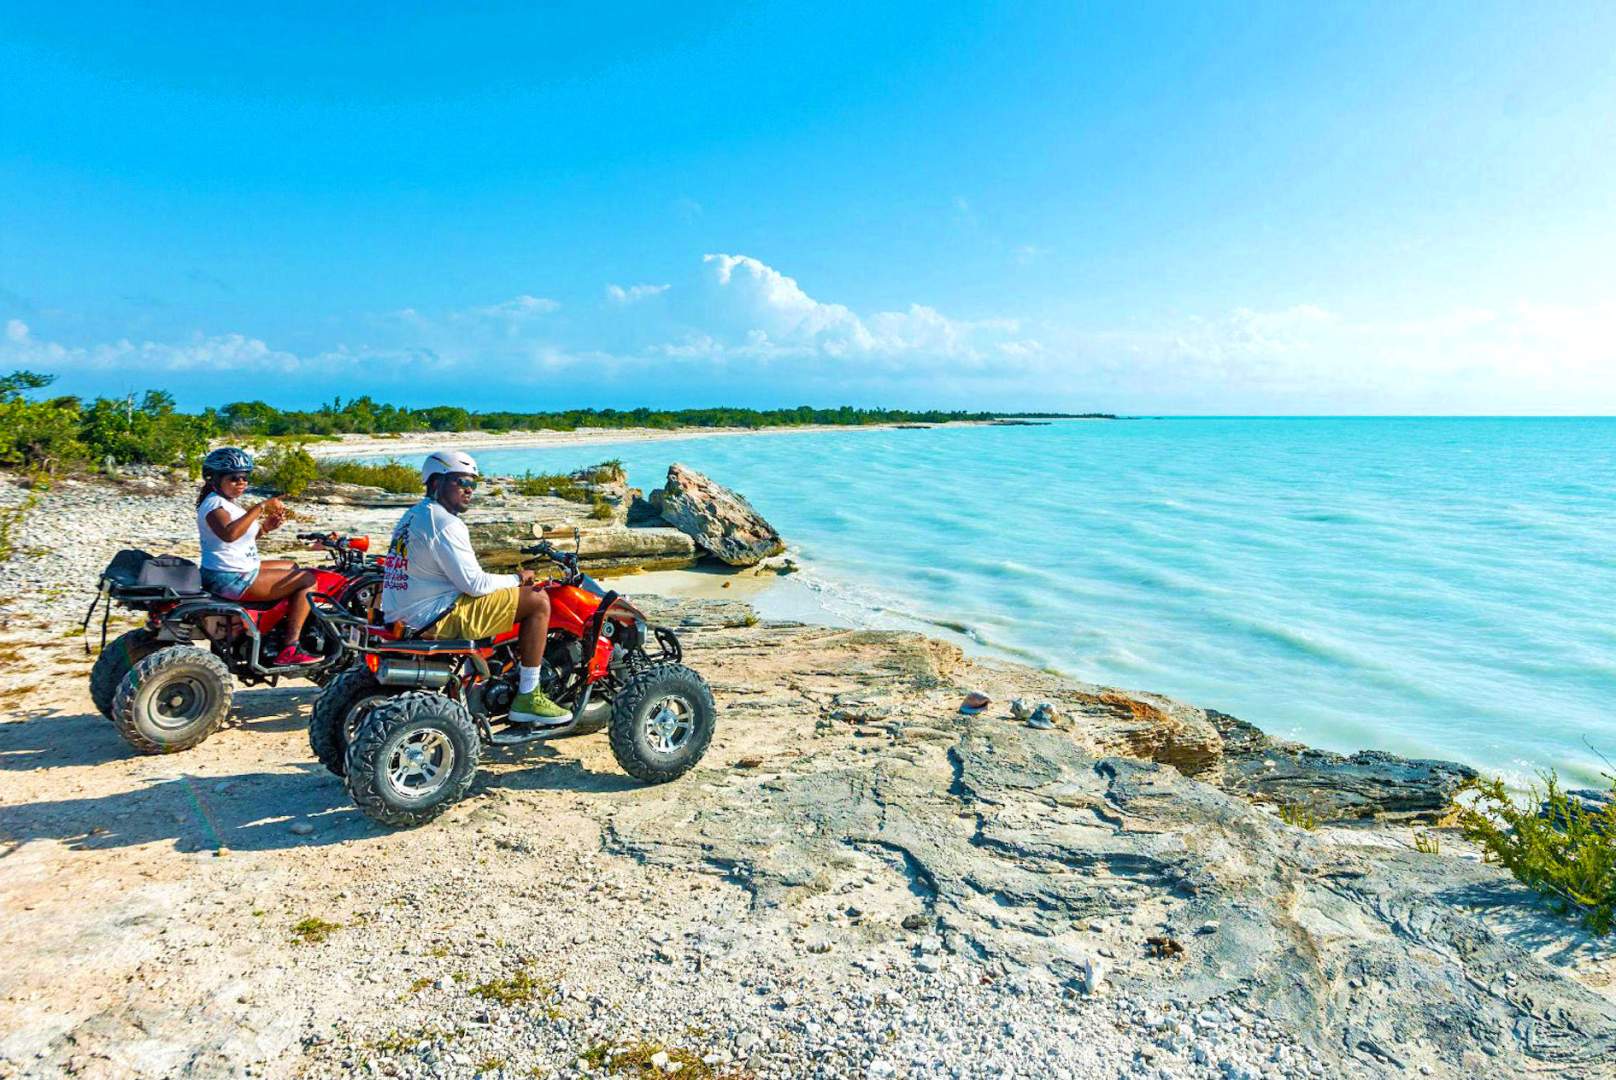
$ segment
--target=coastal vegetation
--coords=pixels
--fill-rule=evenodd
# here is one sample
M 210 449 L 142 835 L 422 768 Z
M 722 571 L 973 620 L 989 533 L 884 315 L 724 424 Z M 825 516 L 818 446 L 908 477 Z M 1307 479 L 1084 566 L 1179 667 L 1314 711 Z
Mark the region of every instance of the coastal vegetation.
M 188 414 L 178 411 L 170 393 L 154 390 L 120 399 L 99 398 L 87 403 L 78 397 L 62 396 L 38 400 L 29 396 L 50 386 L 55 377 L 23 370 L 0 378 L 0 466 L 30 473 L 53 474 L 111 460 L 117 464 L 195 465 L 218 430 L 217 419 L 208 413 Z
M 631 409 L 577 409 L 554 411 L 476 411 L 454 406 L 411 408 L 377 402 L 368 396 L 334 401 L 315 410 L 284 410 L 260 401 L 237 402 L 191 414 L 180 411 L 170 393 L 158 390 L 116 398 L 45 397 L 39 394 L 55 381 L 54 375 L 20 370 L 0 378 L 0 468 L 52 474 L 111 463 L 195 468 L 213 440 L 226 439 L 267 446 L 330 438 L 343 434 L 398 435 L 415 432 L 610 429 L 649 428 L 655 429 L 731 427 L 756 429 L 810 424 L 844 426 L 993 420 L 1002 414 L 958 411 L 806 406 L 765 410 L 725 407 L 675 410 Z M 333 465 L 320 467 L 320 476 L 394 489 L 392 474 L 375 472 L 388 466 Z M 294 454 L 279 460 L 289 482 L 310 483 L 309 464 Z M 367 480 L 337 476 L 341 468 L 370 470 Z M 1073 414 L 1018 413 L 1021 418 L 1057 418 Z M 1105 414 L 1077 414 L 1093 419 Z
M 634 409 L 577 409 L 553 411 L 476 411 L 453 406 L 437 406 L 414 409 L 376 402 L 366 395 L 343 403 L 340 399 L 313 411 L 282 410 L 258 401 L 228 404 L 214 414 L 222 433 L 264 436 L 401 433 L 439 431 L 575 430 L 581 428 L 761 428 L 809 425 L 861 426 L 897 423 L 936 423 L 991 420 L 1007 415 L 987 412 L 840 407 L 820 409 L 805 405 L 778 409 L 720 407 L 676 410 Z M 1017 418 L 1108 418 L 1108 414 L 1015 413 Z
M 1565 913 L 1578 915 L 1591 933 L 1608 934 L 1616 923 L 1616 777 L 1612 777 L 1610 797 L 1601 804 L 1560 788 L 1556 774 L 1546 775 L 1542 792 L 1535 788 L 1519 803 L 1500 779 L 1472 780 L 1461 792 L 1474 797 L 1458 802 L 1457 821 L 1465 837 L 1483 848 L 1486 858 L 1510 871 L 1516 879 L 1549 899 Z

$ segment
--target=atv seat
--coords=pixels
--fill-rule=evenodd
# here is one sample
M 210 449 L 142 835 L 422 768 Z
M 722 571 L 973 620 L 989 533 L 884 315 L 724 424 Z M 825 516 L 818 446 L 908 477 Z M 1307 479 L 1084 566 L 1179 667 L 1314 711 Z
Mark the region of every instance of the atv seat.
M 256 611 L 266 611 L 283 603 L 286 599 L 258 600 L 232 599 L 220 596 L 215 593 L 208 594 L 224 602 L 238 605 L 244 609 Z

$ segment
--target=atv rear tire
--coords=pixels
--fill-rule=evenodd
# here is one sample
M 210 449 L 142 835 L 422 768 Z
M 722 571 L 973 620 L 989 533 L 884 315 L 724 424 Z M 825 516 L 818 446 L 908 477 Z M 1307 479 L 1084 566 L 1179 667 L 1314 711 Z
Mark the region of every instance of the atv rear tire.
M 179 752 L 196 746 L 217 730 L 229 714 L 234 679 L 225 664 L 211 653 L 193 646 L 174 646 L 151 653 L 135 664 L 120 685 L 115 696 L 111 719 L 124 739 L 139 752 L 150 754 Z
M 664 783 L 677 779 L 701 760 L 713 737 L 716 721 L 716 707 L 710 690 L 699 673 L 681 664 L 663 663 L 633 674 L 614 700 L 609 742 L 617 762 L 631 776 L 650 783 Z
M 374 706 L 360 725 L 347 751 L 345 783 L 350 796 L 366 816 L 381 824 L 398 827 L 421 825 L 435 818 L 464 796 L 475 778 L 482 748 L 477 730 L 464 706 L 440 694 L 416 691 L 400 694 Z
M 132 667 L 147 656 L 165 646 L 157 641 L 152 631 L 143 627 L 124 633 L 106 645 L 97 657 L 89 675 L 89 688 L 93 703 L 103 716 L 110 720 L 113 715 L 113 704 L 119 686 Z
M 397 693 L 380 686 L 367 668 L 361 666 L 341 671 L 324 687 L 313 705 L 309 727 L 309 742 L 314 755 L 333 774 L 340 777 L 346 775 L 346 759 L 348 748 L 358 728 L 374 706 Z

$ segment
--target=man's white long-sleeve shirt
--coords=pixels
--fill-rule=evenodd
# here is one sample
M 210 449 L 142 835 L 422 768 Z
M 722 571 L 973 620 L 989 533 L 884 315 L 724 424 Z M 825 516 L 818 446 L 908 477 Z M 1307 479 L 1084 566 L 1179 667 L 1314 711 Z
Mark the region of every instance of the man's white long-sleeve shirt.
M 405 513 L 395 529 L 384 560 L 382 612 L 387 623 L 401 620 L 412 629 L 424 627 L 450 608 L 460 595 L 480 596 L 521 584 L 516 575 L 487 573 L 482 570 L 471 545 L 466 524 L 431 498 L 424 498 Z

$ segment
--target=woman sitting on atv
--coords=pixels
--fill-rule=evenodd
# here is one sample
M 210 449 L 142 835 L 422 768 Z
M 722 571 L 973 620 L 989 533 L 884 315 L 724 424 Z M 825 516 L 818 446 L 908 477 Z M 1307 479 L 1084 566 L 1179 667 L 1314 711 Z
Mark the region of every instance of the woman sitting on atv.
M 255 537 L 278 528 L 286 519 L 286 510 L 278 498 L 270 498 L 246 510 L 237 504 L 247 487 L 254 464 L 252 455 L 242 449 L 228 447 L 210 451 L 203 463 L 204 482 L 197 499 L 197 520 L 202 554 L 201 571 L 204 586 L 213 594 L 232 601 L 267 602 L 292 597 L 285 620 L 284 646 L 275 659 L 276 667 L 315 663 L 321 659 L 303 652 L 297 645 L 309 610 L 307 595 L 316 582 L 315 574 L 286 559 L 262 560 L 259 555 Z

